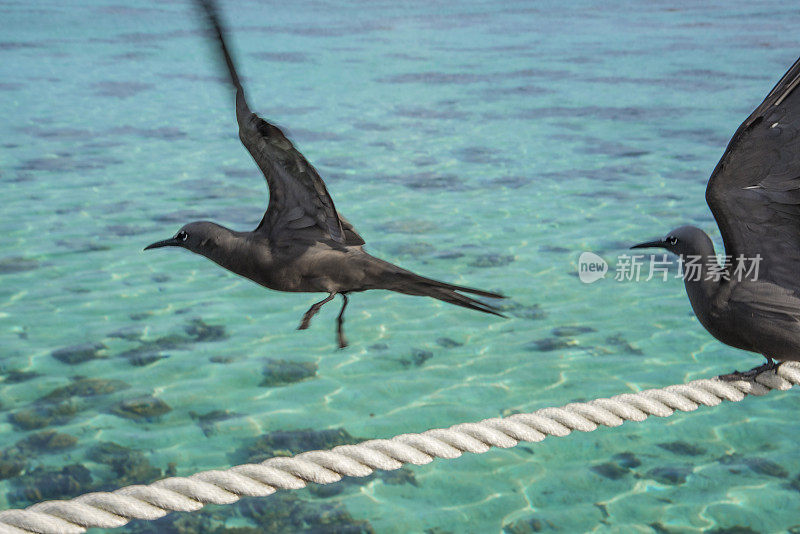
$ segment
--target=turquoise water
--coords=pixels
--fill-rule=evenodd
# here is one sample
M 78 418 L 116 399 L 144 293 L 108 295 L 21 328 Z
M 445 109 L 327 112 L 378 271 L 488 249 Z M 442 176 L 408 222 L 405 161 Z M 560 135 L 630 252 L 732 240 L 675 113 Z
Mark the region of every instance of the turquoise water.
M 336 350 L 334 326 L 338 305 L 326 306 L 307 331 L 295 331 L 303 313 L 320 295 L 275 293 L 260 288 L 182 250 L 141 251 L 151 241 L 169 237 L 185 222 L 205 218 L 243 230 L 256 226 L 265 208 L 265 184 L 236 137 L 231 98 L 190 3 L 140 3 L 0 1 L 2 224 L 0 258 L 0 507 L 7 508 L 166 476 L 227 467 L 259 455 L 329 445 L 319 434 L 290 432 L 293 442 L 255 451 L 257 437 L 281 431 L 344 429 L 346 439 L 378 438 L 670 384 L 751 367 L 760 359 L 715 342 L 695 320 L 679 280 L 581 283 L 576 276 L 579 253 L 592 250 L 613 264 L 628 246 L 689 222 L 719 236 L 703 197 L 705 185 L 731 134 L 798 56 L 797 9 L 758 2 L 514 2 L 223 2 L 251 105 L 285 129 L 326 180 L 339 211 L 357 226 L 371 253 L 427 276 L 506 293 L 513 301 L 506 321 L 429 300 L 376 291 L 352 296 L 347 317 L 348 349 Z M 399 476 L 342 483 L 329 492 L 303 491 L 127 526 L 119 532 L 194 532 L 254 525 L 253 516 L 288 515 L 259 525 L 259 531 L 332 530 L 331 515 L 342 525 L 384 532 L 701 532 L 776 532 L 799 527 L 798 396 L 791 391 L 687 414 L 409 468 Z M 312 375 L 277 386 L 276 370 Z M 131 410 L 146 400 L 155 413 L 132 420 Z

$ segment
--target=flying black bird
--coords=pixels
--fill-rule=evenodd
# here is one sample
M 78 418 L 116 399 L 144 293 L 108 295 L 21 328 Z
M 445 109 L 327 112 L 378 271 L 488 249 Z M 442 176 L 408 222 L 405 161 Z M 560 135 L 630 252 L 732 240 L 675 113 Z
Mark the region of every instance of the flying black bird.
M 694 258 L 699 268 L 691 277 L 684 271 L 685 286 L 693 309 L 701 324 L 717 339 L 734 347 L 759 353 L 767 358 L 766 364 L 747 373 L 754 373 L 776 367 L 774 360 L 800 360 L 800 89 L 800 59 L 798 59 L 762 102 L 737 130 L 711 176 L 706 191 L 706 200 L 720 228 L 728 261 L 719 265 L 711 240 L 705 232 L 693 226 L 684 226 L 672 231 L 662 239 L 637 245 L 632 248 L 660 247 L 681 256 L 686 266 L 687 258 Z
M 302 319 L 299 329 L 306 329 L 320 308 L 339 294 L 343 296 L 343 304 L 337 319 L 337 338 L 340 348 L 347 345 L 343 332 L 344 312 L 348 302 L 348 293 L 376 289 L 384 289 L 411 295 L 429 296 L 455 305 L 503 317 L 496 307 L 458 293 L 464 292 L 490 298 L 505 298 L 500 294 L 450 284 L 423 277 L 372 256 L 363 250 L 364 240 L 347 220 L 338 213 L 321 177 L 278 127 L 251 112 L 224 37 L 214 3 L 209 0 L 198 0 L 216 36 L 236 93 L 236 113 L 240 139 L 266 178 L 269 191 L 269 203 L 262 220 L 255 230 L 248 232 L 234 231 L 208 221 L 192 222 L 182 227 L 174 237 L 148 245 L 145 250 L 166 246 L 181 247 L 206 257 L 227 269 L 270 289 L 288 292 L 326 292 L 329 296 L 311 306 Z

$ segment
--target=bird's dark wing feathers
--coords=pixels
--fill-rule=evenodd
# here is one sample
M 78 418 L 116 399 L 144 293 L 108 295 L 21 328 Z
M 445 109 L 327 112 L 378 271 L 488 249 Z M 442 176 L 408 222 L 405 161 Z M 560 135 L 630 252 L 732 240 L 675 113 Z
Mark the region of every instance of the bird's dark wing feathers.
M 351 224 L 339 215 L 323 181 L 315 169 L 293 145 L 278 127 L 251 113 L 239 120 L 240 133 L 239 137 L 263 173 L 268 183 L 270 196 L 268 208 L 256 231 L 267 231 L 271 239 L 278 242 L 299 237 L 315 238 L 315 234 L 348 245 L 361 245 L 365 242 L 356 232 Z
M 236 90 L 236 112 L 240 139 L 266 178 L 269 191 L 269 204 L 263 219 L 255 231 L 265 233 L 270 240 L 277 243 L 286 243 L 298 239 L 329 239 L 345 245 L 363 245 L 364 241 L 349 222 L 339 215 L 323 181 L 315 169 L 294 146 L 279 128 L 251 112 L 225 40 L 215 5 L 212 0 L 199 0 L 218 40 L 232 83 Z
M 735 260 L 740 254 L 748 258 L 761 257 L 758 277 L 800 294 L 800 181 L 800 64 L 799 58 L 758 107 L 737 130 L 711 176 L 706 192 L 706 199 L 720 227 L 727 254 Z

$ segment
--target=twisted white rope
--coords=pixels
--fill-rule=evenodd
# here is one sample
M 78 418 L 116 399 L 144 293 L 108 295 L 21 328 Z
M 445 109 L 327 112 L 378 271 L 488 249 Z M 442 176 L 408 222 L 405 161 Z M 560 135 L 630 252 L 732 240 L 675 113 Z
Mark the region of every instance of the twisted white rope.
M 534 412 L 456 425 L 446 429 L 434 429 L 418 434 L 402 434 L 390 439 L 371 440 L 355 445 L 339 446 L 327 451 L 310 451 L 291 457 L 275 457 L 258 464 L 239 465 L 223 471 L 216 470 L 201 472 L 188 477 L 172 477 L 146 485 L 129 486 L 112 492 L 89 493 L 70 500 L 41 502 L 22 510 L 0 511 L 0 534 L 79 533 L 90 527 L 112 528 L 122 526 L 132 519 L 157 519 L 173 511 L 196 511 L 207 503 L 234 504 L 241 496 L 266 496 L 280 489 L 298 489 L 310 482 L 325 484 L 336 482 L 343 476 L 365 477 L 377 469 L 396 470 L 406 463 L 420 465 L 429 463 L 435 458 L 457 458 L 464 452 L 483 453 L 494 447 L 512 448 L 521 441 L 539 442 L 549 435 L 562 437 L 574 430 L 589 432 L 601 425 L 612 427 L 621 425 L 625 420 L 642 421 L 650 415 L 665 417 L 677 411 L 693 411 L 701 405 L 714 406 L 725 400 L 740 401 L 747 395 L 764 395 L 773 389 L 786 390 L 800 383 L 800 362 L 786 362 L 776 371 L 764 371 L 753 379 L 728 382 L 714 378 L 595 400 L 584 403 L 572 403 L 560 408 L 546 408 Z

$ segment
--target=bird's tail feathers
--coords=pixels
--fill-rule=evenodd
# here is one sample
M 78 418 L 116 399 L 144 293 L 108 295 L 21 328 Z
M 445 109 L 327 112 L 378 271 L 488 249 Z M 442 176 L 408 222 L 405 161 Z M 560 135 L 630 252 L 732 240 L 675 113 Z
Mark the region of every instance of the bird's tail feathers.
M 392 277 L 394 282 L 387 289 L 406 294 L 418 296 L 428 296 L 448 303 L 489 314 L 505 317 L 497 307 L 491 305 L 460 293 L 465 292 L 489 298 L 501 299 L 506 297 L 502 294 L 451 284 L 420 276 L 409 271 L 401 270 Z
M 428 286 L 426 295 L 448 303 L 501 317 L 506 317 L 496 307 L 457 292 L 446 287 Z

